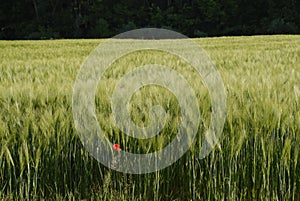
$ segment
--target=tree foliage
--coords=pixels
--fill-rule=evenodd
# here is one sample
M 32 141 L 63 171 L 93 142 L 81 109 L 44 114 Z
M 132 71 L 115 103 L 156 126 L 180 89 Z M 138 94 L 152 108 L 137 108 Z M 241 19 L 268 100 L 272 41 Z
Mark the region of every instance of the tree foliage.
M 230 35 L 276 34 L 287 33 L 300 33 L 300 2 L 296 0 L 265 0 L 267 1 L 255 0 L 250 1 L 242 0 L 133 0 L 63 0 L 2 0 L 0 10 L 0 39 L 32 39 L 55 38 L 94 38 L 109 37 L 131 29 L 147 27 L 161 27 L 175 30 L 192 37 Z

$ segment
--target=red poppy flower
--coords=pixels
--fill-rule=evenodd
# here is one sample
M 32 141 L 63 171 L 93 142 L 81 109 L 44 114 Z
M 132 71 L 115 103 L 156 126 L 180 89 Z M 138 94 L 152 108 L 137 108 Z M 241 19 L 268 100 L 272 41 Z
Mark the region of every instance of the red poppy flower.
M 118 152 L 122 150 L 123 149 L 121 149 L 119 144 L 115 144 L 111 147 L 116 151 L 118 151 Z

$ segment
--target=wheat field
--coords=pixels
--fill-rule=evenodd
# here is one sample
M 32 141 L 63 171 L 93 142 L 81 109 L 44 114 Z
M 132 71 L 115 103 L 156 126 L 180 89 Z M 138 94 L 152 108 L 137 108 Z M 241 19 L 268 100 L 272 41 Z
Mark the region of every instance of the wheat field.
M 201 121 L 195 142 L 184 156 L 167 168 L 153 173 L 137 175 L 117 172 L 102 165 L 85 150 L 77 134 L 72 114 L 72 93 L 77 74 L 82 63 L 93 49 L 104 40 L 0 41 L 0 199 L 6 200 L 201 200 L 300 200 L 300 174 L 299 154 L 300 148 L 300 35 L 275 35 L 269 36 L 226 37 L 194 39 L 210 56 L 223 80 L 227 96 L 227 114 L 222 136 L 219 143 L 207 157 L 200 160 L 198 156 L 198 147 L 201 141 L 201 135 L 209 124 L 211 111 L 209 93 L 201 81 L 186 64 L 178 62 L 173 57 L 156 52 L 132 54 L 115 62 L 105 74 L 98 86 L 95 100 L 99 122 L 109 140 L 120 145 L 122 149 L 137 153 L 146 153 L 162 149 L 175 135 L 178 128 L 180 109 L 175 97 L 168 91 L 156 86 L 143 88 L 132 97 L 131 117 L 137 125 L 147 125 L 149 121 L 149 108 L 153 105 L 160 104 L 166 109 L 168 116 L 166 125 L 158 137 L 147 140 L 138 140 L 127 136 L 111 124 L 110 97 L 115 85 L 121 77 L 145 59 L 156 58 L 160 62 L 173 68 L 188 78 L 191 86 L 195 89 L 203 119 Z

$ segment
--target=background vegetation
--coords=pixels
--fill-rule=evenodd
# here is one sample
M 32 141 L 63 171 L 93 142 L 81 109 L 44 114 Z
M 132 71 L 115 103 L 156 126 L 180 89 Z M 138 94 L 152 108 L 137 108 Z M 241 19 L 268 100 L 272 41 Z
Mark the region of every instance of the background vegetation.
M 207 122 L 202 122 L 196 142 L 184 156 L 171 166 L 158 172 L 142 175 L 132 175 L 115 172 L 101 165 L 85 151 L 74 128 L 71 105 L 72 101 L 72 88 L 78 71 L 82 62 L 101 40 L 12 41 L 0 41 L 0 48 L 0 177 L 0 199 L 9 200 L 23 199 L 28 200 L 77 200 L 81 199 L 112 200 L 300 200 L 300 174 L 299 158 L 300 144 L 300 87 L 299 82 L 300 72 L 299 68 L 300 58 L 300 36 L 277 36 L 230 37 L 195 39 L 212 57 L 224 81 L 228 99 L 228 112 L 221 143 L 204 160 L 199 160 L 197 152 L 202 133 Z M 113 143 L 119 143 L 123 149 L 127 149 L 137 152 L 144 151 L 144 144 L 158 148 L 155 139 L 146 143 L 132 140 L 127 138 L 107 122 L 110 108 L 108 98 L 113 84 L 118 81 L 123 71 L 117 61 L 107 73 L 105 78 L 98 88 L 96 99 L 99 120 Z M 170 137 L 176 132 L 178 104 L 169 92 L 150 87 L 142 90 L 133 99 L 132 117 L 138 123 L 147 123 L 147 111 L 142 109 L 158 103 L 168 109 L 170 120 L 162 136 Z M 210 104 L 206 93 L 198 79 L 194 83 L 203 116 L 208 118 Z M 122 64 L 136 65 L 137 60 L 149 56 L 140 53 L 123 58 Z M 184 64 L 173 63 L 170 57 L 167 65 L 176 67 L 188 76 L 190 72 L 186 70 Z
M 184 34 L 190 37 L 195 37 L 229 35 L 238 35 L 300 33 L 300 1 L 294 0 L 254 0 L 250 1 L 242 0 L 145 0 L 60 0 L 2 0 L 0 8 L 0 39 L 37 39 L 60 38 L 97 38 L 110 37 L 122 32 L 136 28 L 153 27 L 161 28 L 159 27 L 169 28 Z

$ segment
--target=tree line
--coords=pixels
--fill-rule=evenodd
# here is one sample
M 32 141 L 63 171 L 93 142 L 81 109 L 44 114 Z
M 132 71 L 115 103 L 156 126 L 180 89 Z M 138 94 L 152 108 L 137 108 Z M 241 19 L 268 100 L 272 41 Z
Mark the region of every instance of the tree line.
M 152 27 L 172 29 L 191 37 L 198 37 L 228 35 L 280 34 L 293 34 L 300 33 L 300 1 L 296 0 L 183 0 L 2 0 L 0 10 L 0 39 L 36 39 L 59 38 L 99 38 L 110 37 L 125 31 L 137 28 Z

